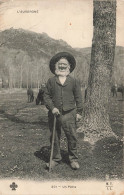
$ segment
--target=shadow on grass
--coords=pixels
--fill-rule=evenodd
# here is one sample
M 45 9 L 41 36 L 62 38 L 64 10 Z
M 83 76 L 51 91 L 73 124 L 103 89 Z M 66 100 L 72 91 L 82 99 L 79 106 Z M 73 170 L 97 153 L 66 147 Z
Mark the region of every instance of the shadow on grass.
M 48 163 L 50 159 L 50 155 L 51 149 L 50 151 L 50 146 L 43 146 L 40 150 L 35 152 L 34 155 L 38 158 L 46 162 L 47 163 Z M 69 164 L 68 153 L 66 151 L 62 150 L 61 149 L 62 162 L 68 164 Z
M 78 149 L 79 159 L 80 169 L 77 171 L 71 169 L 69 165 L 69 162 L 68 155 L 67 151 L 62 148 L 61 152 L 62 158 L 62 164 L 61 162 L 59 167 L 58 165 L 55 170 L 55 175 L 53 171 L 53 173 L 54 179 L 61 178 L 66 178 L 67 180 L 82 179 L 96 179 L 105 180 L 107 174 L 108 176 L 109 174 L 110 179 L 116 179 L 116 176 L 118 179 L 122 179 L 123 169 L 123 142 L 112 137 L 108 137 L 101 140 L 97 141 L 93 148 L 91 144 L 88 142 L 86 142 L 81 139 L 77 140 L 79 141 Z M 37 158 L 41 161 L 48 163 L 50 158 L 50 146 L 46 145 L 45 145 L 33 154 Z M 83 138 L 83 133 L 82 136 Z
M 34 155 L 38 158 L 46 162 L 47 164 L 49 162 L 50 156 L 50 146 L 43 146 L 40 150 L 35 152 Z
M 5 111 L 4 110 L 0 110 L 0 114 L 4 115 L 2 116 L 13 122 L 18 123 L 32 124 L 37 125 L 37 124 L 41 124 L 46 126 L 48 123 L 47 121 L 44 121 L 40 119 L 40 121 L 35 122 L 31 122 L 23 120 L 22 120 L 18 118 L 14 115 L 12 115 L 5 113 Z

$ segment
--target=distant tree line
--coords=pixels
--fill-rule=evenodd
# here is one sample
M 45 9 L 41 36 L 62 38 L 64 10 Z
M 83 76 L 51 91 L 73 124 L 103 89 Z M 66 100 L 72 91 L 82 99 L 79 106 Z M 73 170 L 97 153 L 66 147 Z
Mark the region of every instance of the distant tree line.
M 0 50 L 0 60 L 1 58 L 0 65 L 0 77 L 2 81 L 2 87 L 16 88 L 26 88 L 30 87 L 35 88 L 39 88 L 39 87 L 41 84 L 46 82 L 50 74 L 50 72 L 48 68 L 48 64 L 47 59 L 41 57 L 40 59 L 35 59 L 37 58 L 33 57 L 32 58 L 25 52 L 21 50 L 18 51 L 13 49 L 4 48 Z
M 0 60 L 1 58 L 0 65 L 0 77 L 2 81 L 2 87 L 5 88 L 29 88 L 27 87 L 35 88 L 39 88 L 42 83 L 46 83 L 48 79 L 52 74 L 49 69 L 49 60 L 47 57 L 41 56 L 40 58 L 36 58 L 35 56 L 30 57 L 25 51 L 12 49 L 8 49 L 7 47 L 2 47 L 4 48 L 0 48 Z M 87 82 L 89 71 L 89 58 L 85 56 L 78 56 L 77 61 L 77 65 L 76 69 L 72 75 L 73 76 L 79 79 L 81 84 L 85 85 Z M 84 59 L 82 64 L 82 58 Z
M 49 63 L 50 57 L 41 54 L 40 57 L 29 55 L 25 50 L 9 48 L 5 46 L 1 46 L 0 49 L 0 87 L 7 88 L 26 88 L 30 87 L 35 88 L 39 88 L 42 83 L 46 83 L 48 79 L 52 74 L 49 69 Z M 90 47 L 89 50 L 86 54 L 79 52 L 78 55 L 73 55 L 76 57 L 77 65 L 75 70 L 72 74 L 72 76 L 76 77 L 80 82 L 82 86 L 82 87 L 86 87 L 88 85 L 88 81 L 90 64 Z M 123 84 L 124 86 L 124 78 L 123 76 L 124 72 L 123 59 L 124 53 L 122 48 L 122 54 L 120 54 L 120 49 L 118 49 L 116 53 L 115 60 L 112 72 L 111 86 L 112 85 L 116 84 L 115 83 L 119 85 Z

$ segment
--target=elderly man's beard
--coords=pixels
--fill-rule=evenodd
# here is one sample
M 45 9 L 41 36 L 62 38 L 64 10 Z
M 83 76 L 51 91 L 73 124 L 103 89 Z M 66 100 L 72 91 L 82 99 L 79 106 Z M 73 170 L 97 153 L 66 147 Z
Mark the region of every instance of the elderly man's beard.
M 62 70 L 57 66 L 55 70 L 55 74 L 58 76 L 64 76 L 62 77 L 69 75 L 70 73 L 70 68 L 68 67 L 63 70 Z

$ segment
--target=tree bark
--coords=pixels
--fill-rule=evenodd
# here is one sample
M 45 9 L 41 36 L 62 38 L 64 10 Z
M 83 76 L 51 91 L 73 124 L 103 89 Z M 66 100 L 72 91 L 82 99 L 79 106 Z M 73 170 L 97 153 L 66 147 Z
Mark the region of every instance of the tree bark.
M 109 0 L 105 1 L 94 1 L 94 5 L 93 22 L 94 28 L 92 44 L 91 59 L 89 76 L 86 101 L 84 108 L 84 118 L 82 127 L 79 130 L 84 132 L 84 140 L 89 142 L 94 143 L 100 139 L 110 136 L 115 136 L 111 128 L 109 120 L 109 109 L 110 91 L 111 85 L 112 69 L 114 61 L 115 50 L 116 38 L 116 0 Z
M 19 87 L 21 90 L 22 86 L 22 71 L 23 73 L 22 66 L 22 61 L 19 65 L 19 72 L 20 76 L 19 83 Z

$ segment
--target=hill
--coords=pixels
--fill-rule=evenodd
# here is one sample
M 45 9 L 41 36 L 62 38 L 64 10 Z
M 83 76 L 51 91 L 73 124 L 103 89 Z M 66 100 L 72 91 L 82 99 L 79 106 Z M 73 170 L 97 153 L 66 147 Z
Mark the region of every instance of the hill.
M 39 86 L 43 82 L 47 82 L 48 77 L 52 75 L 49 70 L 49 61 L 52 56 L 58 52 L 65 51 L 69 52 L 76 57 L 77 64 L 76 68 L 72 76 L 78 77 L 82 84 L 88 83 L 87 82 L 89 71 L 90 60 L 91 48 L 73 48 L 64 41 L 60 39 L 61 40 L 56 40 L 50 37 L 46 33 L 42 33 L 42 34 L 22 29 L 15 29 L 11 28 L 0 32 L 0 59 L 1 57 L 0 66 L 0 75 L 4 84 L 7 83 L 9 84 L 9 87 L 25 87 L 30 85 L 33 86 Z M 118 82 L 122 82 L 122 73 L 124 70 L 122 71 L 124 60 L 124 47 L 116 47 L 115 64 L 113 75 L 113 78 Z

